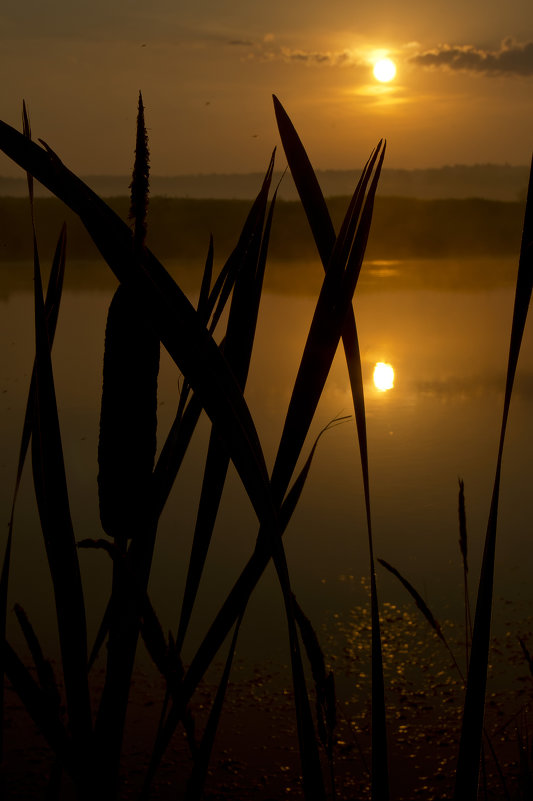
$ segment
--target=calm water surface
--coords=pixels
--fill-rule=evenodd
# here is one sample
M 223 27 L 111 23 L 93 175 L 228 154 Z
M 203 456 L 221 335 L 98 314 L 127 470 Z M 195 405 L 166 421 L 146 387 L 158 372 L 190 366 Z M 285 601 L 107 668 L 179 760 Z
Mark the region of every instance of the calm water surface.
M 391 562 L 416 585 L 437 614 L 461 618 L 462 576 L 458 545 L 457 508 L 458 477 L 465 479 L 472 587 L 477 579 L 495 466 L 514 293 L 514 265 L 483 262 L 366 264 L 355 301 L 365 385 L 376 554 Z M 353 419 L 322 437 L 304 494 L 285 539 L 294 591 L 311 619 L 326 626 L 365 600 L 368 557 L 360 466 Z M 77 539 L 102 536 L 97 509 L 97 449 L 104 327 L 114 284 L 101 265 L 73 265 L 65 288 L 53 357 L 72 512 Z M 512 608 L 522 616 L 533 595 L 530 584 L 532 544 L 530 514 L 533 431 L 533 341 L 529 324 L 521 354 L 504 458 L 498 546 L 496 625 L 505 624 Z M 311 291 L 280 280 L 278 269 L 263 296 L 253 363 L 246 393 L 269 465 L 272 465 L 292 387 L 315 302 Z M 1 516 L 7 525 L 33 354 L 32 287 L 29 265 L 12 264 L 1 268 L 0 327 Z M 165 628 L 176 628 L 209 427 L 204 419 L 161 521 L 150 592 Z M 257 531 L 254 515 L 233 472 L 226 490 L 192 629 L 191 647 L 220 604 L 252 550 Z M 20 601 L 45 639 L 55 642 L 50 585 L 27 462 L 17 511 L 10 602 Z M 273 571 L 268 570 L 252 599 L 244 635 L 258 652 L 274 653 L 286 636 L 281 597 Z M 79 554 L 86 588 L 90 631 L 94 633 L 109 588 L 110 566 L 105 553 L 84 551 Z M 336 415 L 353 413 L 343 353 L 338 353 L 314 422 L 314 434 Z M 179 374 L 163 353 L 159 397 L 160 445 L 174 415 Z M 382 393 L 375 388 L 372 378 L 376 362 L 391 363 L 395 372 L 394 388 Z M 407 599 L 401 587 L 380 569 L 379 582 L 383 600 L 401 604 Z M 318 277 L 318 266 L 303 266 Z M 17 638 L 12 620 L 9 635 Z

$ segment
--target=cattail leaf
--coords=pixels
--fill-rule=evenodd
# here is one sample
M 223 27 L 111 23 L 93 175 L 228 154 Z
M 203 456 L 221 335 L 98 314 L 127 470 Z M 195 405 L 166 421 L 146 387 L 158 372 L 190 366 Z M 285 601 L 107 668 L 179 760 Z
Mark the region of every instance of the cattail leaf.
M 78 561 L 70 512 L 51 360 L 50 342 L 43 295 L 33 207 L 33 181 L 28 177 L 33 238 L 34 270 L 35 329 L 36 352 L 34 370 L 33 424 L 31 437 L 33 477 L 37 503 L 54 592 L 68 714 L 76 751 L 81 755 L 88 748 L 92 725 L 86 666 L 87 656 L 85 609 Z M 14 132 L 26 148 L 32 149 L 35 145 L 30 138 L 29 119 L 24 105 L 24 136 Z
M 239 613 L 242 605 L 247 603 L 248 598 L 270 557 L 270 548 L 264 540 L 264 531 L 260 533 L 255 551 L 220 611 L 196 654 L 184 679 L 184 698 L 188 699 L 213 658 Z M 337 246 L 338 253 L 343 254 L 349 251 L 348 260 L 350 268 L 347 272 L 348 277 L 344 292 L 352 281 L 354 287 L 366 241 L 370 220 L 373 200 L 382 159 L 379 159 L 377 174 L 370 187 L 371 191 L 367 199 L 365 218 L 356 247 L 348 249 L 344 241 Z M 346 240 L 357 231 L 357 221 L 354 214 L 354 209 L 359 200 L 356 196 L 350 205 L 348 216 L 350 221 L 344 226 Z M 180 716 L 179 709 L 173 708 L 169 714 L 165 727 L 164 735 L 168 743 Z M 362 186 L 367 187 L 372 173 L 367 169 L 358 187 L 358 191 L 362 192 Z M 372 158 L 369 166 L 372 168 L 379 156 L 377 152 Z M 290 480 L 292 469 L 286 471 L 285 479 Z M 276 491 L 276 496 L 285 494 L 286 488 L 282 492 Z M 387 774 L 386 770 L 381 772 L 380 777 Z M 351 301 L 351 294 L 346 309 Z M 283 481 L 278 482 L 283 488 Z M 275 501 L 280 502 L 277 496 Z
M 295 616 L 301 635 L 303 644 L 310 664 L 313 677 L 315 683 L 316 701 L 317 725 L 320 739 L 326 751 L 329 760 L 332 760 L 333 735 L 336 724 L 336 704 L 333 674 L 326 670 L 324 655 L 320 646 L 317 635 L 311 623 L 295 599 L 294 602 Z
M 504 442 L 514 379 L 533 285 L 533 164 L 532 160 L 521 245 L 508 360 L 506 384 L 498 453 L 481 570 L 478 591 L 460 743 L 457 767 L 454 800 L 461 801 L 465 798 L 474 798 L 478 787 L 490 638 L 499 493 Z
M 389 797 L 388 756 L 381 637 L 374 558 L 371 516 L 366 421 L 360 351 L 353 309 L 349 305 L 344 315 L 342 335 L 355 413 L 363 478 L 369 547 L 371 586 L 372 654 L 372 798 L 386 801 Z M 310 225 L 324 269 L 328 273 L 332 256 L 336 250 L 346 258 L 349 239 L 346 235 L 350 224 L 360 216 L 364 185 L 368 180 L 372 159 L 366 165 L 355 191 L 338 238 L 335 233 L 324 198 L 304 147 L 293 125 L 278 99 L 274 96 L 274 104 L 278 127 L 289 166 Z M 367 239 L 373 203 L 372 197 L 360 242 L 362 260 Z M 357 279 L 360 264 L 352 273 L 352 281 Z M 379 176 L 379 165 L 375 182 Z M 344 241 L 339 250 L 338 243 Z
M 3 652 L 6 628 L 8 590 L 15 508 L 23 469 L 30 441 L 34 414 L 35 368 L 34 363 L 26 407 L 10 517 L 8 525 L 8 535 L 0 579 L 0 764 L 2 760 L 3 743 L 4 673 L 4 659 Z M 66 226 L 63 225 L 56 247 L 48 284 L 44 310 L 50 347 L 52 348 L 60 305 L 65 267 L 66 237 Z M 27 172 L 34 250 L 34 259 L 38 260 L 37 242 L 35 236 L 33 194 L 33 179 Z M 26 138 L 31 139 L 31 130 L 26 106 L 23 102 L 23 131 Z
M 268 221 L 263 234 L 268 196 L 274 164 L 274 156 L 272 156 L 262 188 L 246 222 L 234 255 L 240 260 L 237 271 L 223 347 L 223 353 L 243 392 L 245 388 L 253 346 L 262 287 L 274 201 L 271 205 Z M 220 440 L 216 429 L 212 429 L 210 438 L 182 606 L 177 636 L 177 648 L 181 651 L 197 594 L 218 512 L 229 463 L 229 453 Z
M 260 191 L 246 219 L 236 247 L 222 269 L 217 280 L 206 301 L 202 301 L 200 316 L 205 321 L 211 317 L 209 332 L 213 333 L 239 273 L 243 269 L 252 241 L 260 237 L 264 219 L 264 206 L 267 199 L 273 168 L 272 158 Z M 154 473 L 153 489 L 155 501 L 156 515 L 160 514 L 173 484 L 202 409 L 198 398 L 191 398 L 192 407 L 185 406 L 189 388 L 187 383 L 183 388 L 177 413 L 174 422 L 162 448 Z M 220 348 L 227 363 L 225 338 Z M 203 280 L 205 295 L 207 282 Z
M 208 251 L 204 268 L 197 307 L 198 313 L 206 326 L 209 318 L 208 305 L 213 271 L 214 249 L 213 237 L 211 233 L 210 237 Z
M 48 146 L 44 148 L 26 140 L 12 127 L 0 120 L 0 149 L 14 161 L 29 171 L 42 183 L 78 214 L 105 259 L 120 281 L 129 278 L 143 308 L 143 316 L 151 320 L 163 343 L 182 372 L 190 382 L 211 419 L 219 428 L 259 518 L 266 519 L 272 514 L 268 476 L 256 431 L 241 392 L 215 343 L 202 326 L 194 309 L 170 276 L 149 250 L 144 248 L 140 266 L 132 263 L 132 236 L 128 228 L 108 206 L 78 178 L 66 168 Z
M 32 434 L 32 453 L 33 475 L 39 513 L 54 590 L 68 712 L 74 739 L 82 749 L 86 747 L 92 727 L 86 665 L 87 655 L 85 612 L 82 588 L 69 504 L 47 330 L 38 258 L 36 257 L 34 270 L 36 338 L 34 419 Z
M 280 523 L 283 531 L 285 531 L 291 519 L 299 500 L 308 477 L 314 456 L 319 442 L 322 436 L 332 428 L 349 420 L 351 416 L 343 416 L 335 418 L 326 425 L 318 434 L 312 446 L 309 454 L 300 472 L 294 481 L 290 489 L 287 493 L 280 510 Z
M 335 232 L 324 197 L 313 169 L 304 147 L 290 119 L 278 98 L 274 94 L 273 99 L 276 118 L 281 139 L 290 169 L 313 234 L 321 260 L 324 265 L 328 264 L 336 239 Z
M 354 198 L 369 188 L 360 225 L 349 209 L 343 238 L 337 240 L 330 259 L 305 346 L 286 417 L 283 431 L 272 474 L 271 483 L 276 500 L 282 501 L 316 409 L 342 333 L 343 323 L 351 303 L 365 248 L 371 219 L 373 200 L 383 156 L 383 150 L 376 167 L 376 173 L 370 187 L 371 170 L 378 154 L 374 154 L 373 160 L 365 176 L 365 180 L 355 193 Z
M 181 703 L 174 704 L 158 737 L 153 753 L 148 782 L 154 777 L 156 767 L 171 739 L 176 727 L 182 718 L 183 705 L 189 702 L 193 694 L 233 626 L 243 612 L 253 591 L 271 558 L 271 551 L 264 537 L 258 539 L 255 550 L 219 611 L 196 653 L 184 677 L 182 688 Z M 349 418 L 341 417 L 333 420 L 320 432 L 301 471 L 287 495 L 280 511 L 279 519 L 282 534 L 286 529 L 306 481 L 317 445 L 322 435 L 331 428 Z

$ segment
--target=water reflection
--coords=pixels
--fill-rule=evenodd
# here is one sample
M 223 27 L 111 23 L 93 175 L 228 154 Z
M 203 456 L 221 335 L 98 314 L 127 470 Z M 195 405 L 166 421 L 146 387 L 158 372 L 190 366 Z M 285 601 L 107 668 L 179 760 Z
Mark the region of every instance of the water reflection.
M 394 387 L 394 376 L 395 378 L 394 370 L 391 364 L 382 362 L 377 362 L 374 367 L 373 378 L 374 384 L 377 390 L 381 392 L 386 392 Z
M 413 276 L 460 276 L 468 288 L 440 290 L 397 285 L 397 278 L 384 276 L 356 296 L 355 306 L 364 378 L 376 553 L 407 572 L 436 613 L 455 602 L 460 615 L 462 598 L 455 585 L 461 578 L 457 532 L 457 475 L 465 479 L 473 574 L 479 566 L 496 454 L 514 293 L 513 286 L 493 286 L 489 280 L 474 292 L 469 282 L 482 271 L 469 263 L 447 264 L 412 265 Z M 355 425 L 345 424 L 322 437 L 295 517 L 284 539 L 295 593 L 315 624 L 329 611 L 339 612 L 361 601 L 357 588 L 338 579 L 341 574 L 365 575 L 368 557 Z M 97 450 L 104 334 L 107 309 L 116 281 L 113 277 L 93 283 L 93 268 L 75 263 L 63 297 L 53 358 L 72 511 L 77 539 L 102 536 L 97 509 Z M 315 300 L 294 285 L 292 293 L 267 291 L 262 300 L 253 358 L 246 393 L 269 468 L 273 464 L 301 355 L 312 319 Z M 528 504 L 533 438 L 533 331 L 526 331 L 510 417 L 500 511 L 498 593 L 512 599 L 520 592 L 531 601 L 528 559 L 531 529 Z M 7 522 L 34 350 L 31 270 L 14 266 L 0 274 L 0 431 L 2 446 L 0 460 L 0 517 Z M 185 554 L 194 526 L 209 426 L 204 419 L 162 519 L 154 561 L 152 600 L 166 627 L 172 627 L 185 579 Z M 231 471 L 206 571 L 200 632 L 221 604 L 253 548 L 258 526 L 237 479 Z M 27 464 L 17 513 L 10 595 L 23 606 L 46 640 L 42 595 L 47 591 L 44 548 L 34 501 L 31 472 Z M 334 416 L 354 413 L 345 359 L 339 348 L 318 410 L 309 442 Z M 251 621 L 283 626 L 283 611 L 274 571 L 267 574 L 252 597 Z M 100 553 L 82 553 L 81 565 L 87 587 L 102 587 L 101 597 L 88 599 L 90 629 L 98 626 L 111 574 Z M 171 360 L 163 352 L 159 388 L 159 446 L 173 421 L 178 394 L 178 373 Z M 371 379 L 377 363 L 388 359 L 396 376 L 394 393 L 378 388 Z M 379 575 L 382 600 L 397 603 L 398 588 L 387 576 Z M 175 272 L 179 283 L 188 290 L 187 275 Z M 410 265 L 400 264 L 398 274 L 409 273 Z M 278 639 L 285 654 L 284 629 Z M 265 648 L 271 649 L 274 638 L 265 638 Z

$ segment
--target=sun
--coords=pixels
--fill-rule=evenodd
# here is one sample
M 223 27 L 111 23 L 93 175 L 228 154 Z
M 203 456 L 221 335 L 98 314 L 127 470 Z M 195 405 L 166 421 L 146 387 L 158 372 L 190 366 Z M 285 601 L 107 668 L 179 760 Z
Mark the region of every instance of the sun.
M 378 81 L 386 83 L 392 81 L 396 75 L 396 65 L 390 58 L 384 58 L 377 61 L 374 66 L 373 71 L 374 76 Z
M 387 363 L 379 362 L 374 367 L 373 379 L 376 389 L 381 392 L 384 392 L 393 388 L 394 386 L 394 371 L 393 366 Z

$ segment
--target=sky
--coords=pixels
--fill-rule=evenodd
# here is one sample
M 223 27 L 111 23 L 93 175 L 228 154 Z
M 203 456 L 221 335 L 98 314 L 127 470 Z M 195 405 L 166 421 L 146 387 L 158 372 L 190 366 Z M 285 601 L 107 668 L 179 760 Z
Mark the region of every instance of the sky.
M 352 169 L 360 167 L 379 138 L 387 138 L 386 167 L 424 168 L 453 164 L 496 163 L 529 164 L 533 147 L 533 5 L 530 0 L 381 0 L 380 4 L 351 0 L 171 0 L 2 0 L 0 7 L 0 119 L 20 128 L 22 98 L 28 104 L 34 137 L 44 139 L 77 174 L 127 174 L 131 171 L 138 90 L 143 93 L 153 175 L 263 171 L 278 140 L 271 96 L 277 94 L 299 132 L 316 169 Z M 383 55 L 395 60 L 398 76 L 388 84 L 379 84 L 372 75 L 373 62 Z M 18 176 L 21 171 L 0 154 L 0 176 Z M 286 163 L 280 153 L 278 167 Z

